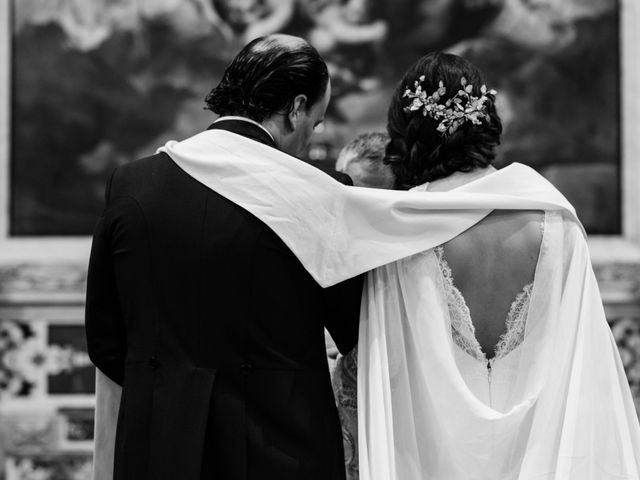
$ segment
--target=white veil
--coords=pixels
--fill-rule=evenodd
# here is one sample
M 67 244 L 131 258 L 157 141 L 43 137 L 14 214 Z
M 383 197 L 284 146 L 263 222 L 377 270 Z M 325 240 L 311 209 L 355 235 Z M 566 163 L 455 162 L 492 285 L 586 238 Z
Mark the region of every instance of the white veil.
M 509 354 L 518 371 L 511 379 L 507 408 L 498 412 L 478 400 L 466 385 L 454 359 L 449 313 L 436 255 L 433 250 L 397 261 L 369 272 L 362 305 L 358 366 L 358 407 L 360 470 L 361 480 L 573 480 L 640 479 L 640 436 L 636 414 L 617 348 L 607 323 L 583 232 L 573 218 L 559 211 L 547 213 L 543 240 L 535 276 L 524 341 Z

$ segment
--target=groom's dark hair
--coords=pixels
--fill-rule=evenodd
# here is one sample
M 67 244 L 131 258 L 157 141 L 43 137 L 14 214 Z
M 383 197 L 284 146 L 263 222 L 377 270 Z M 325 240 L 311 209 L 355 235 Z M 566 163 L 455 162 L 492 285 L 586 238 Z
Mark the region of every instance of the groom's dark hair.
M 307 108 L 313 105 L 324 96 L 329 78 L 327 66 L 315 48 L 301 38 L 282 34 L 275 34 L 253 40 L 242 49 L 227 68 L 219 84 L 205 97 L 206 108 L 220 115 L 241 115 L 260 122 L 277 113 L 286 114 L 292 110 L 294 97 L 303 93 L 307 98 Z

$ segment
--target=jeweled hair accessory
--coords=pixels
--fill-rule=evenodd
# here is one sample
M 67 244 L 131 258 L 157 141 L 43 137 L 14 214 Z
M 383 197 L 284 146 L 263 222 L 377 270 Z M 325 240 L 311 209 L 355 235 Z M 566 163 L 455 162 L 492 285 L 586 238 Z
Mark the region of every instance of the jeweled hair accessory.
M 408 111 L 422 111 L 423 116 L 429 116 L 435 120 L 440 122 L 436 130 L 443 135 L 452 135 L 464 122 L 469 121 L 476 125 L 481 124 L 483 119 L 489 119 L 485 103 L 488 99 L 487 94 L 494 95 L 498 93 L 494 90 L 487 90 L 486 85 L 481 86 L 481 97 L 472 96 L 473 85 L 467 83 L 466 78 L 462 77 L 460 81 L 462 88 L 452 97 L 441 103 L 442 99 L 446 93 L 446 88 L 441 80 L 438 90 L 430 95 L 423 91 L 421 84 L 425 79 L 424 75 L 414 82 L 415 91 L 407 88 L 403 96 L 411 98 L 413 102 L 403 110 Z

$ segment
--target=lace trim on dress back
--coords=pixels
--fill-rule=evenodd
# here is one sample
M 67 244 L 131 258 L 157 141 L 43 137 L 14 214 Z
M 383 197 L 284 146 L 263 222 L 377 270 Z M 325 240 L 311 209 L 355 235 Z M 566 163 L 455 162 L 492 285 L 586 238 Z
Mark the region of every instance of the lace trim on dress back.
M 508 354 L 523 342 L 525 334 L 526 324 L 533 286 L 533 283 L 528 283 L 516 297 L 510 307 L 506 321 L 506 331 L 501 336 L 495 351 L 495 358 L 501 358 Z
M 479 360 L 485 359 L 485 355 L 475 335 L 475 327 L 471 320 L 470 311 L 462 294 L 459 289 L 455 286 L 451 269 L 444 257 L 444 249 L 442 245 L 434 249 L 445 284 L 445 291 L 451 322 L 451 331 L 454 342 L 464 351 L 471 356 Z
M 488 358 L 482 349 L 475 335 L 475 327 L 472 321 L 469 309 L 461 292 L 455 285 L 451 268 L 444 257 L 444 249 L 442 245 L 434 249 L 444 280 L 445 290 L 451 322 L 451 330 L 453 341 L 466 353 L 480 361 L 487 362 Z M 533 286 L 533 281 L 523 287 L 522 291 L 516 296 L 510 307 L 506 320 L 506 330 L 500 337 L 495 349 L 495 355 L 491 360 L 502 358 L 519 346 L 524 340 L 528 312 Z

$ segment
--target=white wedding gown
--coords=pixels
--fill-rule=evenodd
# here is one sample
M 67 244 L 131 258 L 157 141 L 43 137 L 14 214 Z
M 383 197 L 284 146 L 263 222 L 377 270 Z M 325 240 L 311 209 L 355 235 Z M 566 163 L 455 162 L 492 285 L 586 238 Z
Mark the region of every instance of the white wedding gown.
M 584 236 L 577 222 L 562 213 L 547 211 L 534 277 L 513 300 L 506 321 L 506 330 L 495 349 L 495 356 L 489 360 L 477 340 L 469 309 L 440 246 L 381 267 L 368 274 L 363 300 L 358 351 L 357 392 L 359 479 L 363 480 L 639 480 L 640 437 L 637 417 L 617 348 L 606 320 Z M 344 404 L 344 392 L 338 391 L 338 402 Z
M 451 337 L 454 343 L 454 355 L 455 361 L 466 384 L 476 397 L 484 403 L 499 411 L 503 411 L 509 392 L 509 386 L 517 372 L 509 354 L 523 342 L 533 283 L 527 283 L 511 303 L 505 322 L 505 331 L 496 347 L 494 356 L 489 360 L 483 351 L 475 335 L 475 329 L 468 306 L 460 290 L 456 287 L 451 268 L 444 256 L 444 248 L 440 246 L 432 250 L 438 261 L 439 270 L 451 321 Z M 333 383 L 342 425 L 345 451 L 345 466 L 348 480 L 358 480 L 357 411 L 357 367 L 358 347 L 338 360 L 333 377 Z M 426 256 L 432 252 L 425 252 Z M 544 229 L 544 223 L 540 226 Z

